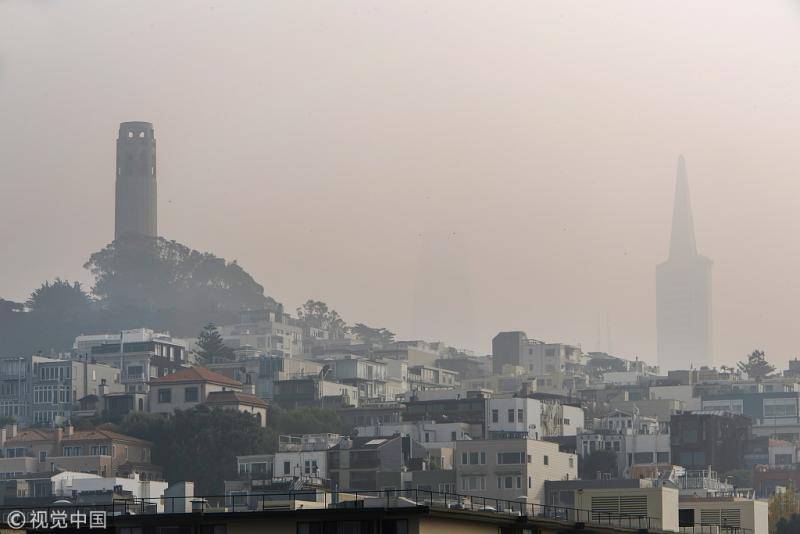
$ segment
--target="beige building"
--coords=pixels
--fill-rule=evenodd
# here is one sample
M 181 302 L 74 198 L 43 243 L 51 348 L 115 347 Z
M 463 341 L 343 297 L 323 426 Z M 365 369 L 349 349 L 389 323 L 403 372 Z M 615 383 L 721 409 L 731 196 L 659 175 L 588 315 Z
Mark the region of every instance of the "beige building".
M 723 496 L 721 497 L 689 497 L 681 498 L 679 504 L 681 525 L 688 524 L 715 525 L 746 529 L 753 534 L 768 534 L 768 502 L 731 496 Z
M 28 429 L 18 432 L 15 424 L 0 431 L 0 445 L 4 454 L 0 461 L 0 476 L 7 478 L 28 473 L 40 473 L 58 471 L 73 471 L 97 474 L 104 477 L 108 477 L 138 473 L 143 480 L 161 479 L 161 467 L 151 464 L 151 442 L 102 429 L 97 429 L 86 431 L 76 431 L 70 426 L 53 430 L 35 429 Z
M 455 465 L 457 473 L 457 492 L 467 494 L 498 499 L 519 500 L 523 495 L 529 502 L 544 503 L 544 483 L 548 480 L 572 480 L 577 478 L 578 459 L 576 455 L 560 452 L 557 444 L 538 440 L 524 439 L 511 439 L 455 441 Z
M 149 411 L 155 413 L 173 413 L 176 409 L 187 410 L 205 402 L 211 393 L 229 391 L 242 392 L 242 383 L 202 367 L 196 366 L 182 369 L 172 374 L 157 378 L 150 381 L 149 398 Z
M 563 507 L 561 514 L 565 519 L 584 522 L 596 521 L 625 528 L 646 529 L 650 532 L 663 531 L 678 531 L 679 522 L 678 513 L 679 490 L 673 487 L 666 487 L 650 479 L 620 479 L 598 480 L 587 480 L 546 482 L 546 504 L 556 507 Z

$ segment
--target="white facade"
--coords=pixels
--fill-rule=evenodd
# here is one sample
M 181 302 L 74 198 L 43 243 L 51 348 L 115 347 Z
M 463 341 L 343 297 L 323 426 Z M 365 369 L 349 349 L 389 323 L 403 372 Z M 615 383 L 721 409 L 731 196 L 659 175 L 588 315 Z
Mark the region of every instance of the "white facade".
M 478 496 L 519 501 L 521 496 L 525 496 L 528 502 L 544 503 L 544 481 L 549 480 L 573 480 L 577 478 L 577 469 L 578 461 L 576 455 L 560 452 L 558 444 L 532 439 L 499 439 L 491 440 L 457 441 L 454 462 L 456 466 L 457 484 L 457 491 Z
M 133 498 L 149 499 L 151 503 L 157 503 L 159 513 L 163 511 L 163 503 L 161 499 L 169 486 L 167 482 L 150 480 L 144 481 L 139 480 L 138 475 L 134 474 L 132 478 L 109 477 L 85 478 L 76 478 L 72 480 L 72 491 L 79 493 L 94 491 L 113 491 L 116 487 L 120 487 L 124 491 L 131 491 Z
M 453 446 L 453 442 L 460 440 L 469 440 L 473 439 L 470 425 L 462 422 L 448 423 L 438 423 L 431 421 L 417 421 L 415 422 L 406 422 L 357 427 L 357 434 L 361 437 L 373 437 L 391 436 L 397 434 L 404 436 L 409 436 L 427 448 L 439 448 L 443 446 Z
M 490 398 L 487 407 L 486 421 L 487 435 L 521 437 L 526 436 L 535 439 L 551 436 L 574 436 L 584 425 L 584 412 L 580 407 L 522 397 L 512 397 L 508 398 Z

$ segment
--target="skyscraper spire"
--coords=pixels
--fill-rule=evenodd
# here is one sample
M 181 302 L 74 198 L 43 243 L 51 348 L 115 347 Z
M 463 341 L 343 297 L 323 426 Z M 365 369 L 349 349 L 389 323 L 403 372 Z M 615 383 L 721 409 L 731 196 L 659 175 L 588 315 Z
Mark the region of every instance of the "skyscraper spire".
M 688 179 L 684 157 L 680 155 L 678 161 L 677 177 L 675 191 L 669 259 L 694 258 L 697 254 L 697 250 L 688 183 Z
M 658 339 L 658 357 L 662 370 L 687 368 L 713 364 L 712 331 L 712 262 L 697 252 L 688 184 L 684 158 L 679 156 L 669 254 L 669 258 L 656 268 L 657 327 Z

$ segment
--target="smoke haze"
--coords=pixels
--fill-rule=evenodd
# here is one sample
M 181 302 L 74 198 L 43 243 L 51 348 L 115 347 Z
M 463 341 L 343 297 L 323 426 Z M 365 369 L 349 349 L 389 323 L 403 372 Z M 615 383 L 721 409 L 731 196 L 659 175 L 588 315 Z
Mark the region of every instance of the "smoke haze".
M 309 297 L 327 301 L 348 321 L 388 327 L 402 338 L 438 338 L 450 344 L 486 352 L 497 330 L 523 329 L 533 338 L 582 344 L 585 350 L 606 350 L 609 336 L 617 354 L 655 361 L 655 265 L 667 257 L 677 156 L 685 154 L 699 251 L 714 261 L 715 362 L 731 363 L 759 346 L 778 367 L 797 355 L 795 310 L 800 299 L 800 225 L 797 135 L 800 122 L 800 15 L 797 2 L 707 1 L 469 1 L 404 2 L 312 1 L 167 2 L 163 1 L 0 1 L 0 258 L 0 297 L 22 300 L 44 280 L 58 277 L 89 281 L 82 267 L 89 254 L 114 239 L 114 142 L 120 121 L 153 121 L 159 152 L 159 232 L 165 237 L 237 261 L 291 310 Z

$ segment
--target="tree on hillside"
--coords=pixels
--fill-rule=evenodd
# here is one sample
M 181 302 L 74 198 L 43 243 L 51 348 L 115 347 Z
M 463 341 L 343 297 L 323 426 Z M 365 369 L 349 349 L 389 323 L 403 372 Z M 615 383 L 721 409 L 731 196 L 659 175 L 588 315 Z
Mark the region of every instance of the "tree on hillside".
M 236 456 L 269 452 L 275 440 L 273 431 L 261 427 L 257 419 L 251 415 L 233 410 L 210 410 L 204 406 L 185 411 L 178 411 L 172 416 L 136 412 L 126 417 L 118 428 L 123 433 L 153 442 L 152 462 L 164 467 L 166 480 L 171 483 L 187 480 L 195 482 L 196 495 L 218 495 L 223 493 L 225 479 L 230 480 L 237 477 Z
M 346 330 L 346 323 L 336 311 L 328 308 L 328 306 L 325 302 L 309 299 L 300 307 L 296 311 L 298 318 L 304 325 L 322 329 L 329 331 L 332 335 L 334 340 L 343 338 Z
M 331 433 L 340 434 L 344 431 L 342 422 L 335 411 L 316 407 L 305 407 L 287 411 L 271 407 L 269 425 L 278 435 L 300 435 L 312 433 Z
M 236 322 L 242 309 L 260 309 L 275 301 L 264 296 L 264 289 L 234 261 L 228 262 L 209 253 L 199 252 L 174 241 L 139 235 L 126 235 L 93 254 L 85 265 L 94 277 L 93 293 L 105 310 L 118 314 L 129 323 L 141 323 L 145 319 L 163 329 L 168 329 L 179 335 L 191 335 L 210 321 L 218 322 Z
M 350 327 L 350 332 L 356 336 L 365 343 L 372 344 L 385 344 L 393 342 L 395 337 L 395 334 L 385 328 L 376 328 L 370 327 L 362 323 L 356 323 L 354 326 Z
M 33 313 L 40 314 L 46 314 L 52 317 L 71 315 L 79 315 L 87 312 L 91 304 L 91 299 L 78 282 L 70 283 L 69 281 L 56 278 L 54 282 L 46 281 L 32 293 L 26 303 L 27 308 Z
M 764 351 L 756 349 L 748 356 L 747 361 L 738 362 L 737 366 L 742 372 L 746 372 L 750 378 L 758 382 L 770 376 L 775 371 L 775 367 L 769 363 L 766 359 Z
M 222 337 L 217 328 L 213 323 L 209 323 L 202 330 L 198 338 L 198 344 L 200 348 L 199 356 L 207 363 L 214 363 L 224 361 L 231 361 L 235 359 L 233 350 L 224 344 Z

